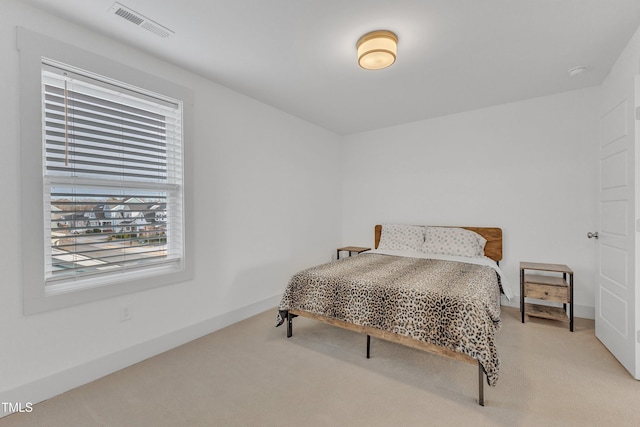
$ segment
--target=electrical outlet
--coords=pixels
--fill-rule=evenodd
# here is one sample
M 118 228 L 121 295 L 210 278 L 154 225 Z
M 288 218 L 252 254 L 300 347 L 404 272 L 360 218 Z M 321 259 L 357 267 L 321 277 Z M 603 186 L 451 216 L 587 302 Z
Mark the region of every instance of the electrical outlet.
M 133 319 L 132 318 L 132 305 L 131 303 L 127 303 L 120 306 L 120 321 L 122 322 Z

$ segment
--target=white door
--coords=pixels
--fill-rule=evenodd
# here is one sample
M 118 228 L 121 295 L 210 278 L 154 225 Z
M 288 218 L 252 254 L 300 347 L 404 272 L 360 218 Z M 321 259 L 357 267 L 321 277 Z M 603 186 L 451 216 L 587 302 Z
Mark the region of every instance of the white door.
M 600 118 L 599 159 L 599 238 L 597 242 L 597 254 L 598 270 L 595 297 L 596 336 L 634 377 L 638 379 L 636 347 L 636 326 L 635 241 L 636 237 L 635 216 L 635 141 L 636 137 L 635 122 L 636 100 L 640 98 L 635 95 L 639 90 L 640 78 L 637 77 L 625 87 L 618 88 L 616 93 L 605 93 L 603 113 Z

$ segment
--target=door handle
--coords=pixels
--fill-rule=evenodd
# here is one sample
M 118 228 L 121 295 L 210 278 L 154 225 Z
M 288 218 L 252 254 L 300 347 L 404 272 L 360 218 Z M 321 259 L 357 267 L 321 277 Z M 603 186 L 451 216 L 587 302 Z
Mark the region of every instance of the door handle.
M 598 239 L 599 237 L 598 232 L 588 232 L 587 235 L 588 238 L 593 238 Z

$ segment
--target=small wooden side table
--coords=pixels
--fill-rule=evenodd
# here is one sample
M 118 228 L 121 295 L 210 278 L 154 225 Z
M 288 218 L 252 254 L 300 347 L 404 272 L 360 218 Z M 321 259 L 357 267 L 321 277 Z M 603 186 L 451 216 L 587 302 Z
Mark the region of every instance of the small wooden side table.
M 525 314 L 529 316 L 569 322 L 570 329 L 573 333 L 574 319 L 573 296 L 573 272 L 567 265 L 542 263 L 520 262 L 520 306 L 522 323 L 525 323 Z M 545 305 L 525 303 L 525 298 L 532 298 L 547 301 L 559 302 L 563 304 L 563 308 Z M 562 277 L 557 276 L 534 274 L 525 274 L 526 270 L 561 273 Z M 565 311 L 569 303 L 569 316 Z
M 370 250 L 372 248 L 367 247 L 347 246 L 346 247 L 342 247 L 337 249 L 337 258 L 335 259 L 340 259 L 340 252 L 342 251 L 349 252 L 349 256 L 350 256 L 354 253 L 359 254 L 366 251 Z

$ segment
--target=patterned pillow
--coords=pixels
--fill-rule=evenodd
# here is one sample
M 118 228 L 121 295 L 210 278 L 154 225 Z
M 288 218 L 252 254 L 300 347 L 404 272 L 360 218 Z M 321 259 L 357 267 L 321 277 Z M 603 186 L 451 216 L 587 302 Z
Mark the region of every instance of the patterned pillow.
M 424 243 L 425 227 L 399 224 L 382 224 L 382 231 L 378 249 L 395 250 L 405 250 L 420 251 L 420 249 Z
M 486 240 L 481 236 L 473 231 L 454 227 L 427 227 L 425 233 L 425 241 L 420 251 L 427 253 L 472 257 L 483 257 Z

